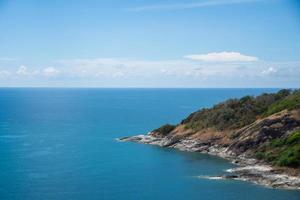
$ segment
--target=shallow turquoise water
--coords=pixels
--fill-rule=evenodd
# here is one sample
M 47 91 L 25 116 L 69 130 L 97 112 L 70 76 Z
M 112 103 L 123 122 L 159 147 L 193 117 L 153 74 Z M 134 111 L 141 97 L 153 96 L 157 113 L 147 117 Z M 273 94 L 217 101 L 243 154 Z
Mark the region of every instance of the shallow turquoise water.
M 145 133 L 165 123 L 176 123 L 193 111 L 203 107 L 207 107 L 230 97 L 238 97 L 248 94 L 259 94 L 263 92 L 277 91 L 275 89 L 0 89 L 0 199 L 28 199 L 32 200 L 49 199 L 174 199 L 292 199 L 300 199 L 300 192 L 294 191 L 271 189 L 244 182 L 224 180 L 210 180 L 200 179 L 195 176 L 202 175 L 218 175 L 233 165 L 222 159 L 196 153 L 190 153 L 140 144 L 116 142 L 115 138 L 125 136 Z

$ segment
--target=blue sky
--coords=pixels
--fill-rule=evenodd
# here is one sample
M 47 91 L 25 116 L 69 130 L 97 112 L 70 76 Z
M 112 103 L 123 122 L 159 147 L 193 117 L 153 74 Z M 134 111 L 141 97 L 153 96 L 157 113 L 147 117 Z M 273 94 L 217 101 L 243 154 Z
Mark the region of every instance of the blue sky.
M 300 3 L 296 0 L 189 0 L 185 1 L 169 0 L 100 0 L 71 1 L 63 0 L 44 1 L 34 0 L 0 0 L 0 86 L 5 87 L 20 86 L 47 87 L 300 87 Z

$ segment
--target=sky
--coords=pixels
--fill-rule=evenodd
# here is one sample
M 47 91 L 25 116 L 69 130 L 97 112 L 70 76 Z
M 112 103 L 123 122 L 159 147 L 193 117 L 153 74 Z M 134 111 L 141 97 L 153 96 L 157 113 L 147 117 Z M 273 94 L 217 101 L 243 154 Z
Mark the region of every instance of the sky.
M 49 1 L 31 0 L 0 0 L 0 87 L 99 87 L 178 88 L 228 88 L 255 87 L 300 88 L 300 0 L 134 0 L 53 0 Z

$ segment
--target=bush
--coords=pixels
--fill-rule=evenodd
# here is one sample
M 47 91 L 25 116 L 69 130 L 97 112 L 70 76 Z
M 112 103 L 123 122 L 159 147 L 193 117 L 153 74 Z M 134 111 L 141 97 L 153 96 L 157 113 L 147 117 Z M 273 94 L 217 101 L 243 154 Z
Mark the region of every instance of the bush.
M 276 102 L 269 106 L 268 110 L 262 115 L 264 116 L 268 116 L 286 109 L 290 110 L 298 108 L 300 108 L 300 93 L 299 91 L 287 96 L 280 100 Z
M 282 139 L 274 139 L 270 141 L 262 147 L 256 152 L 256 156 L 258 159 L 262 159 L 272 163 L 279 166 L 283 166 L 294 167 L 296 168 L 300 166 L 300 131 L 295 131 L 286 138 Z
M 292 134 L 287 138 L 287 142 L 288 144 L 299 143 L 300 141 L 300 131 L 296 131 L 298 132 L 295 132 Z
M 159 128 L 154 130 L 154 132 L 156 132 L 160 134 L 165 136 L 166 135 L 168 134 L 175 129 L 176 126 L 170 124 L 166 124 L 164 125 Z
M 300 147 L 299 145 L 288 149 L 282 153 L 282 154 L 278 160 L 276 164 L 280 166 L 298 167 L 300 166 Z

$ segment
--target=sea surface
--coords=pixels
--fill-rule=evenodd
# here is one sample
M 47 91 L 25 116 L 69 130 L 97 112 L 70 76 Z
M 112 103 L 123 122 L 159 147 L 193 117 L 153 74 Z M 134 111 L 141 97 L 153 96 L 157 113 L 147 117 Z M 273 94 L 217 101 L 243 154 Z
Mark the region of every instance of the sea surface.
M 1 88 L 0 93 L 0 200 L 16 199 L 27 200 L 68 200 L 111 199 L 115 200 L 126 199 L 148 200 L 187 199 L 240 199 L 244 200 L 253 199 L 273 200 L 277 199 L 300 200 L 300 191 L 271 189 L 246 182 L 227 180 L 213 180 L 197 178 L 200 176 L 211 176 L 223 174 L 225 170 L 234 166 L 224 159 L 197 153 L 191 153 L 142 144 L 119 142 L 115 138 L 145 133 L 165 123 L 177 123 L 192 112 L 204 107 L 208 107 L 225 99 L 247 95 L 256 95 L 266 92 L 274 92 L 278 89 L 61 89 L 47 88 L 42 89 Z

